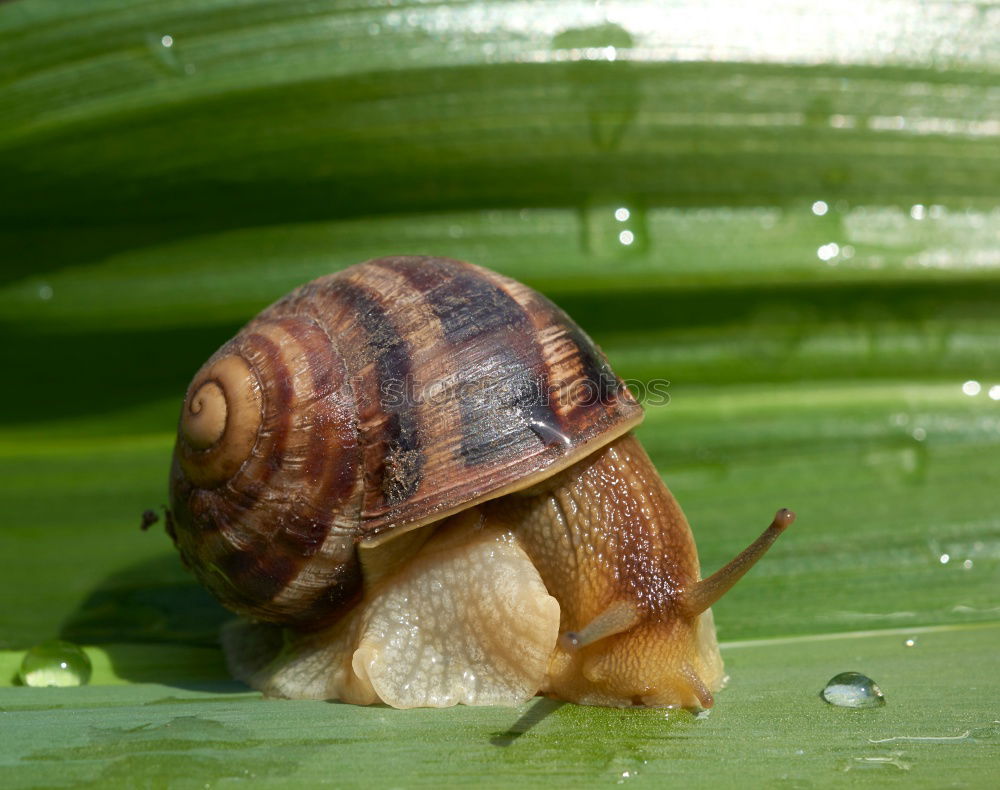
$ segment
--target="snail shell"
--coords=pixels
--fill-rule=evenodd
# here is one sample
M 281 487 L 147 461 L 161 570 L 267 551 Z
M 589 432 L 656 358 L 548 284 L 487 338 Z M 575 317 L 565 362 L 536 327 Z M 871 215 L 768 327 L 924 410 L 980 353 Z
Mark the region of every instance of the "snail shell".
M 171 532 L 185 562 L 222 603 L 240 614 L 305 630 L 327 626 L 359 599 L 363 586 L 357 544 L 392 536 L 548 478 L 632 429 L 643 413 L 594 344 L 568 316 L 540 294 L 512 280 L 470 264 L 442 258 L 407 256 L 372 260 L 302 286 L 261 313 L 207 361 L 190 384 L 182 411 L 170 480 Z

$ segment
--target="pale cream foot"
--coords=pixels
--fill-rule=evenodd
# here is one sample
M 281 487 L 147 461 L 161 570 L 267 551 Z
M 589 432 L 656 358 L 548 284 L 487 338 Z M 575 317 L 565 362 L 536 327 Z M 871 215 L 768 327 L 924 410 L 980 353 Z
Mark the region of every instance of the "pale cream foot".
M 240 621 L 225 630 L 224 643 L 231 672 L 250 685 L 276 697 L 338 699 L 363 705 L 381 701 L 398 708 L 467 705 L 516 705 L 534 696 L 543 685 L 550 657 L 558 637 L 560 613 L 557 601 L 549 595 L 533 565 L 510 533 L 494 528 L 470 527 L 469 518 L 457 518 L 443 524 L 411 560 L 379 580 L 348 618 L 326 631 L 304 635 Z

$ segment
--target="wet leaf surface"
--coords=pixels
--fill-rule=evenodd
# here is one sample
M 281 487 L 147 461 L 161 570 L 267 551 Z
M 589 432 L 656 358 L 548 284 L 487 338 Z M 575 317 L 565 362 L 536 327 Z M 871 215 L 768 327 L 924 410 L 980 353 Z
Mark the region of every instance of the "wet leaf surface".
M 426 3 L 94 0 L 83 10 L 52 0 L 0 3 L 0 364 L 8 374 L 0 391 L 0 767 L 5 787 L 224 786 L 253 779 L 262 786 L 637 785 L 982 785 L 999 755 L 995 656 L 1000 645 L 1000 311 L 998 10 L 964 2 L 818 5 L 804 1 L 751 10 L 729 0 L 705 3 L 563 2 Z M 693 523 L 705 571 L 720 567 L 784 505 L 800 518 L 766 558 L 714 609 L 732 682 L 708 719 L 660 711 L 590 709 L 538 700 L 521 709 L 385 710 L 323 703 L 266 701 L 227 679 L 215 635 L 227 615 L 182 570 L 161 525 L 141 531 L 143 511 L 161 508 L 179 403 L 192 371 L 257 310 L 301 282 L 373 256 L 402 252 L 447 255 L 486 265 L 545 291 L 593 335 L 648 407 L 639 435 Z M 24 649 L 55 637 L 85 645 L 94 667 L 89 687 L 34 690 L 13 685 Z M 876 678 L 888 702 L 876 710 L 833 709 L 818 697 L 828 679 L 850 670 Z

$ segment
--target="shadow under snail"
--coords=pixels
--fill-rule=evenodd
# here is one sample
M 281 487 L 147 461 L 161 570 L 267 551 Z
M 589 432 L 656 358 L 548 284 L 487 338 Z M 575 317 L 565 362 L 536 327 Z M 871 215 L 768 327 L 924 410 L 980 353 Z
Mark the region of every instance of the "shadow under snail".
M 703 580 L 689 523 L 633 433 L 643 411 L 588 336 L 552 302 L 520 283 L 467 263 L 433 257 L 389 257 L 367 262 L 303 285 L 262 312 L 206 362 L 188 387 L 170 477 L 169 531 L 185 563 L 224 605 L 245 617 L 224 628 L 223 643 L 232 674 L 270 695 L 398 706 L 516 705 L 539 693 L 587 705 L 709 707 L 725 679 L 709 607 L 754 564 L 795 517 L 783 509 L 758 539 L 721 570 Z

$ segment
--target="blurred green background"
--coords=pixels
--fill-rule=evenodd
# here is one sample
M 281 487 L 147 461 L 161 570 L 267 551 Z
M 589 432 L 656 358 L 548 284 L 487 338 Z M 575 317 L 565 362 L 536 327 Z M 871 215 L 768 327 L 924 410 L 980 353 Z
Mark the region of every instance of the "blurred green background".
M 17 0 L 0 4 L 0 348 L 6 385 L 0 391 L 0 685 L 12 683 L 23 648 L 57 635 L 89 646 L 97 685 L 77 691 L 0 688 L 0 708 L 17 731 L 0 742 L 0 763 L 17 786 L 102 784 L 223 785 L 234 782 L 420 785 L 545 781 L 549 784 L 776 781 L 799 787 L 845 783 L 976 784 L 998 751 L 1000 618 L 1000 5 L 993 2 L 625 2 L 177 0 Z M 140 513 L 163 504 L 174 423 L 189 376 L 250 316 L 297 284 L 370 257 L 401 253 L 448 255 L 493 268 L 543 290 L 595 337 L 623 378 L 670 380 L 670 404 L 652 407 L 639 434 L 693 523 L 705 569 L 718 568 L 764 526 L 779 505 L 796 509 L 800 522 L 714 611 L 733 681 L 710 718 L 595 709 L 394 711 L 312 703 L 264 703 L 226 679 L 214 638 L 224 614 L 185 576 L 162 529 L 139 531 Z M 876 673 L 890 703 L 878 712 L 832 711 L 815 698 L 827 678 L 848 668 Z

